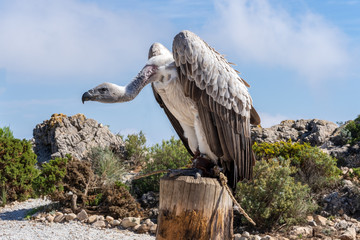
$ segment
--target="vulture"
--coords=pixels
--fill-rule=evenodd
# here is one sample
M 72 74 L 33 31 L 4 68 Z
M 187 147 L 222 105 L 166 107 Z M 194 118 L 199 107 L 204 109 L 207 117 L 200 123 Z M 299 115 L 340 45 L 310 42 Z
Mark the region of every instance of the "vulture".
M 172 53 L 160 43 L 154 43 L 150 48 L 147 62 L 143 68 L 133 80 L 125 86 L 120 86 L 110 83 L 103 83 L 86 92 L 82 96 L 82 102 L 89 101 L 96 101 L 104 103 L 114 103 L 130 101 L 135 98 L 144 87 L 150 83 L 156 100 L 167 116 L 179 137 L 193 158 L 195 162 L 206 159 L 207 164 L 194 164 L 195 168 L 204 169 L 204 166 L 219 166 L 227 177 L 229 186 L 235 188 L 238 181 L 245 179 L 251 179 L 253 166 L 255 162 L 251 139 L 250 124 L 256 125 L 260 124 L 260 118 L 253 106 L 251 97 L 248 91 L 249 84 L 237 74 L 238 73 L 225 58 L 194 33 L 185 30 L 176 35 L 173 41 Z

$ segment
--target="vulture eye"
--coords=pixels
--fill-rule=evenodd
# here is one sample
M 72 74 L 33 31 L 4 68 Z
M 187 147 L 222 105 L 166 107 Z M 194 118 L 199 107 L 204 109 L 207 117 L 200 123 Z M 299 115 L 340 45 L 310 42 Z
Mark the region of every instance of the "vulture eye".
M 106 88 L 100 88 L 99 91 L 100 93 L 104 93 L 108 91 L 108 89 Z

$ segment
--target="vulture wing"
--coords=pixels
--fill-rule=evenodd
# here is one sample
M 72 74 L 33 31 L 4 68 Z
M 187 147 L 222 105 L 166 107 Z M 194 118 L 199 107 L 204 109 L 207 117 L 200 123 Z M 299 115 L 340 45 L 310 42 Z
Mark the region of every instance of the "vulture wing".
M 235 70 L 230 66 L 226 59 L 195 34 L 188 31 L 183 31 L 174 37 L 173 46 L 173 54 L 178 71 L 180 81 L 184 88 L 185 95 L 195 101 L 198 107 L 200 120 L 205 131 L 207 141 L 213 153 L 219 157 L 222 166 L 228 179 L 230 186 L 235 187 L 237 181 L 244 179 L 250 179 L 252 176 L 252 168 L 255 162 L 251 141 L 250 128 L 250 122 L 254 124 L 260 124 L 260 119 L 252 105 L 252 100 L 247 89 L 247 83 L 239 77 Z

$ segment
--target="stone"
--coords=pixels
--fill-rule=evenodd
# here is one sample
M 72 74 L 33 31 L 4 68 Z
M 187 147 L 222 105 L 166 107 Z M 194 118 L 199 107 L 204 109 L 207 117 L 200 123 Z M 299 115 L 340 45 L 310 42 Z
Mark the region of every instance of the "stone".
M 133 227 L 133 231 L 137 232 L 137 231 L 141 226 L 141 224 L 138 224 Z
M 310 221 L 307 223 L 311 226 L 316 227 L 317 225 L 315 221 Z
M 245 237 L 249 238 L 250 237 L 250 233 L 246 231 L 245 230 L 242 234 L 243 237 Z
M 261 240 L 261 237 L 259 235 L 255 235 L 250 238 L 252 240 Z
M 86 160 L 89 152 L 93 147 L 108 147 L 117 155 L 124 156 L 125 152 L 125 145 L 120 136 L 111 133 L 108 127 L 103 125 L 92 119 L 88 119 L 82 114 L 77 114 L 69 117 L 63 114 L 53 114 L 49 120 L 45 120 L 42 124 L 37 124 L 33 132 L 33 138 L 32 140 L 34 152 L 36 153 L 39 164 L 58 157 L 66 158 L 66 154 L 70 154 L 74 157 L 80 160 Z
M 342 220 L 336 223 L 335 223 L 334 227 L 337 229 L 342 230 L 348 229 L 347 228 L 349 224 L 346 222 L 348 221 Z
M 155 192 L 150 191 L 142 195 L 141 200 L 140 198 L 140 203 L 143 208 L 153 208 L 158 206 L 159 200 L 159 193 L 155 193 Z
M 106 227 L 106 225 L 105 221 L 101 220 L 99 221 L 97 221 L 93 223 L 92 224 L 93 227 L 97 227 L 102 228 Z
M 138 225 L 140 225 L 140 218 L 131 217 L 127 217 L 123 219 L 121 224 L 123 228 L 124 227 L 125 228 L 134 227 Z
M 121 221 L 117 220 L 112 220 L 114 221 L 110 224 L 113 226 L 119 226 L 121 223 Z
M 149 229 L 152 234 L 156 234 L 157 228 L 157 224 L 155 224 L 151 226 L 150 229 Z
M 83 221 L 87 220 L 88 216 L 87 212 L 83 209 L 84 210 L 82 210 L 77 214 L 77 218 L 79 221 Z
M 61 213 L 61 214 L 55 216 L 55 219 L 54 217 L 53 222 L 58 223 L 62 222 L 65 218 L 64 214 Z
M 65 216 L 66 221 L 70 221 L 75 219 L 76 218 L 76 214 L 72 213 L 68 214 Z
M 314 218 L 315 222 L 320 225 L 322 226 L 326 226 L 327 219 L 324 217 L 320 215 L 315 215 Z
M 112 223 L 114 220 L 114 218 L 110 216 L 106 216 L 105 220 L 109 223 Z
M 301 235 L 303 237 L 312 236 L 313 232 L 313 228 L 311 226 L 305 227 L 294 226 L 290 232 L 290 235 L 294 235 L 297 236 Z
M 308 222 L 313 221 L 314 221 L 314 220 L 313 216 L 309 215 L 306 217 L 306 219 Z
M 97 218 L 98 221 L 105 221 L 105 219 L 103 215 L 99 215 Z
M 241 234 L 234 234 L 234 240 L 241 240 L 246 239 L 244 236 L 243 238 Z
M 144 233 L 148 232 L 150 228 L 147 224 L 143 223 L 144 224 L 141 224 L 139 228 L 136 229 L 137 233 Z
M 98 220 L 98 216 L 96 215 L 90 215 L 92 216 L 88 216 L 87 222 L 90 224 L 91 224 L 97 221 Z
M 47 221 L 51 223 L 52 221 L 53 223 L 54 217 L 53 215 L 52 215 L 48 215 L 46 218 Z
M 263 237 L 262 236 L 261 240 L 275 240 L 275 238 L 271 237 L 273 236 L 267 235 Z
M 151 220 L 150 219 L 146 219 L 144 222 L 145 224 L 150 225 L 151 224 L 152 225 L 153 224 Z
M 355 240 L 356 238 L 356 232 L 355 228 L 348 228 L 340 237 L 341 240 Z
M 290 139 L 294 142 L 300 141 L 301 142 L 307 142 L 314 146 L 320 146 L 326 142 L 331 136 L 338 127 L 338 125 L 332 122 L 323 120 L 315 119 L 303 120 L 305 119 L 295 120 L 286 120 L 277 125 L 275 125 L 269 128 L 263 128 L 255 126 L 252 126 L 251 130 L 252 136 L 252 140 L 258 142 L 267 142 L 272 143 L 280 141 L 287 141 Z

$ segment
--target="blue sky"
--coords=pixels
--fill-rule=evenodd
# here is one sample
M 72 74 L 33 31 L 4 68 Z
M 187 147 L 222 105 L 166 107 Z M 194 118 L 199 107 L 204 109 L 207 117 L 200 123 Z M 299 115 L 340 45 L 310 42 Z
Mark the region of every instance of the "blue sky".
M 146 63 L 148 50 L 152 42 L 161 42 L 171 50 L 172 38 L 180 31 L 186 29 L 193 31 L 224 55 L 229 61 L 237 64 L 236 68 L 251 86 L 250 90 L 254 105 L 262 118 L 262 126 L 267 127 L 286 119 L 315 118 L 333 121 L 343 121 L 354 119 L 360 112 L 359 104 L 360 76 L 360 0 L 220 0 L 216 1 L 200 0 L 151 0 L 147 1 L 133 0 L 32 0 L 0 0 L 0 127 L 10 126 L 16 137 L 30 139 L 34 127 L 56 113 L 71 115 L 82 113 L 110 127 L 112 132 L 126 134 L 143 130 L 151 144 L 176 134 L 152 95 L 150 86 L 146 87 L 133 102 L 120 104 L 81 103 L 82 93 L 103 82 L 111 82 L 121 85 L 128 83 Z

